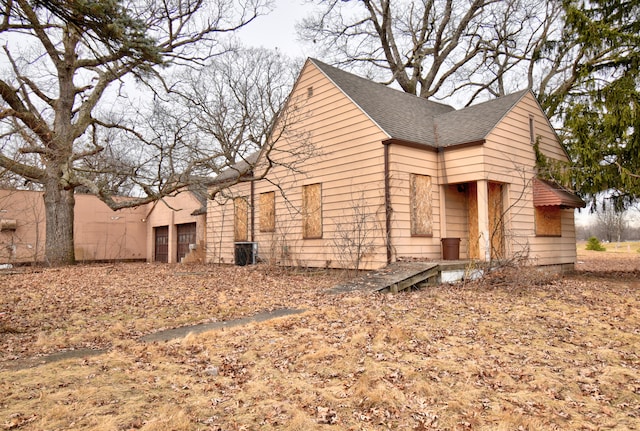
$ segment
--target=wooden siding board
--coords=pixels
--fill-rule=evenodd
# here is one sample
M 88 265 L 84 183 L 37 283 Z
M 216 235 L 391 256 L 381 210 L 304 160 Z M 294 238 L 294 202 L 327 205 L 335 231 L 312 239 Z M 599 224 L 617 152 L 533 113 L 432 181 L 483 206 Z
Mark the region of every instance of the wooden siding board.
M 341 216 L 357 194 L 366 193 L 367 210 L 375 214 L 380 232 L 376 238 L 377 256 L 367 262 L 368 268 L 376 268 L 385 264 L 384 223 L 384 202 L 383 141 L 388 137 L 380 130 L 312 65 L 307 63 L 294 90 L 294 97 L 306 94 L 306 88 L 313 85 L 314 95 L 303 104 L 310 114 L 298 126 L 308 132 L 317 149 L 317 154 L 299 166 L 301 172 L 293 173 L 281 168 L 274 169 L 270 175 L 285 192 L 281 199 L 276 191 L 276 228 L 274 232 L 256 232 L 260 250 L 274 244 L 277 238 L 286 237 L 289 262 L 316 266 L 335 265 L 335 253 L 331 251 L 331 239 L 335 234 L 336 218 Z M 523 243 L 530 241 L 533 255 L 547 256 L 550 244 L 533 237 L 534 208 L 517 203 L 527 180 L 513 165 L 521 164 L 526 175 L 533 175 L 533 150 L 529 139 L 528 118 L 530 111 L 534 110 L 535 127 L 544 153 L 557 158 L 565 156 L 533 99 L 528 94 L 488 136 L 485 145 L 446 149 L 443 154 L 444 164 L 438 161 L 439 153 L 390 144 L 390 182 L 393 211 L 391 223 L 394 256 L 406 256 L 440 258 L 440 196 L 442 183 L 472 183 L 480 179 L 508 183 L 508 203 L 516 203 L 518 207 L 509 221 L 508 230 Z M 432 226 L 434 238 L 411 237 L 409 226 L 411 213 L 409 173 L 432 176 Z M 299 211 L 303 201 L 302 186 L 310 183 L 322 183 L 323 239 L 303 239 L 303 226 Z M 470 246 L 464 235 L 471 236 L 472 210 L 468 205 L 459 215 L 454 210 L 449 220 L 460 228 L 453 228 L 447 235 L 457 232 L 463 237 L 462 248 Z M 273 190 L 273 185 L 260 181 L 256 186 L 256 193 Z M 233 240 L 226 236 L 224 256 L 232 256 Z M 563 242 L 561 260 L 570 258 L 569 247 Z M 572 220 L 563 213 L 563 235 L 566 223 L 573 229 Z M 206 235 L 217 234 L 213 221 Z M 240 188 L 232 193 L 241 193 Z M 524 199 L 530 199 L 525 192 Z

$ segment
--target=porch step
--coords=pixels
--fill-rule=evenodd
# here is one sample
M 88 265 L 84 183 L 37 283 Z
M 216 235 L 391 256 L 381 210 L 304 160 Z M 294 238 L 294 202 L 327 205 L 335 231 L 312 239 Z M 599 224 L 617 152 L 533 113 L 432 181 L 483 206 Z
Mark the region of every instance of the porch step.
M 343 284 L 334 287 L 329 290 L 329 293 L 344 293 L 358 290 L 359 291 L 379 292 L 388 291 L 394 293 L 404 290 L 411 287 L 431 282 L 436 283 L 440 273 L 440 264 L 432 262 L 412 262 L 395 262 L 375 271 L 369 272 L 362 276 Z

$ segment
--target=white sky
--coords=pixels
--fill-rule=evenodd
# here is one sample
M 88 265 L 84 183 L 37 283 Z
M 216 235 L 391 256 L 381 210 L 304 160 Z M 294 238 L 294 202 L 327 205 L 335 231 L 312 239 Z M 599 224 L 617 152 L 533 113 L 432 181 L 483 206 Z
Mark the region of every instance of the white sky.
M 239 32 L 240 39 L 247 45 L 272 49 L 276 49 L 293 58 L 312 56 L 312 54 L 305 51 L 301 43 L 297 41 L 297 37 L 294 25 L 311 11 L 310 5 L 303 5 L 300 1 L 290 0 L 274 0 L 275 8 L 269 15 L 259 17 L 254 21 L 249 24 Z

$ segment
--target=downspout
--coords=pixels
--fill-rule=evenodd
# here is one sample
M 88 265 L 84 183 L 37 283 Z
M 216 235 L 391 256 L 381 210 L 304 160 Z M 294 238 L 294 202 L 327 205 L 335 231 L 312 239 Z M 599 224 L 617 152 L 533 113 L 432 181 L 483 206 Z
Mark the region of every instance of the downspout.
M 392 260 L 391 228 L 391 217 L 393 212 L 390 199 L 390 178 L 389 155 L 389 147 L 391 143 L 390 141 L 383 141 L 384 151 L 384 188 L 385 210 L 385 236 L 387 261 L 388 265 Z
M 255 181 L 251 179 L 250 184 L 250 220 L 251 224 L 250 239 L 251 243 L 255 241 L 255 205 L 254 207 L 255 199 Z

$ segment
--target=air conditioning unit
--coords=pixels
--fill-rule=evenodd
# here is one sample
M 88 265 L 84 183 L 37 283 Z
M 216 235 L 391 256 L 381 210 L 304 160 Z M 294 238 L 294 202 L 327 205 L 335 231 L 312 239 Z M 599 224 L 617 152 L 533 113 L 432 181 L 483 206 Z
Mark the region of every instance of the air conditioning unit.
M 257 258 L 257 242 L 235 242 L 235 264 L 239 266 L 244 266 L 249 265 L 256 264 Z

